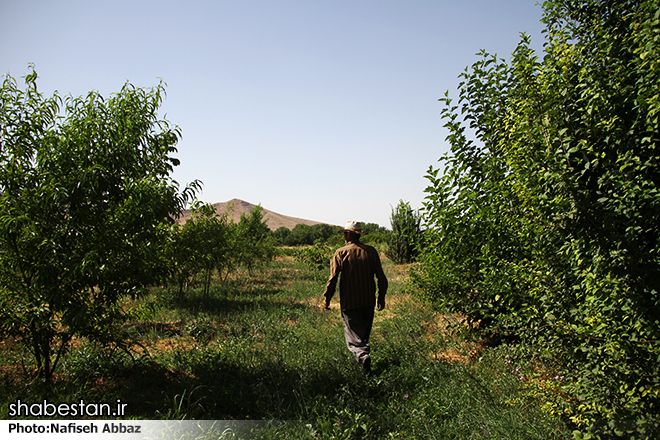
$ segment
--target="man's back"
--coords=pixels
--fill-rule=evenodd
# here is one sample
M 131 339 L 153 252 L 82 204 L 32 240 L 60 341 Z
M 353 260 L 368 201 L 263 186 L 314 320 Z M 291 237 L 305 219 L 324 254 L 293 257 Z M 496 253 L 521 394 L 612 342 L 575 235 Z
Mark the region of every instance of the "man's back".
M 339 282 L 341 310 L 351 310 L 363 307 L 376 307 L 376 287 L 373 276 L 377 276 L 379 292 L 385 292 L 387 288 L 387 281 L 383 271 L 379 255 L 374 247 L 357 242 L 351 242 L 336 251 L 331 260 L 331 276 L 326 287 L 326 294 L 330 292 L 334 293 L 335 288 L 340 272 L 341 276 Z

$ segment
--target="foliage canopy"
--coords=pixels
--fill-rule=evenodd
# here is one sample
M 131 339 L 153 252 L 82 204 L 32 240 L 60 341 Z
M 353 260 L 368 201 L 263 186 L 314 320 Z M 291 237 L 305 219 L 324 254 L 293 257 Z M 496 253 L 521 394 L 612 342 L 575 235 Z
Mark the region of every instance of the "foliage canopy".
M 31 351 L 42 377 L 49 379 L 72 338 L 84 336 L 102 342 L 119 342 L 111 327 L 124 313 L 115 305 L 122 295 L 139 295 L 144 287 L 164 277 L 166 273 L 162 250 L 169 226 L 198 186 L 196 182 L 182 192 L 169 175 L 179 161 L 171 156 L 180 135 L 177 128 L 158 118 L 157 111 L 164 95 L 163 84 L 151 89 L 137 88 L 128 83 L 117 93 L 106 99 L 94 91 L 83 97 L 61 97 L 56 93 L 48 99 L 37 91 L 37 74 L 33 69 L 25 78 L 25 89 L 21 91 L 13 77 L 5 76 L 0 93 L 0 276 L 0 332 L 19 338 Z
M 462 313 L 483 328 L 517 335 L 556 354 L 569 379 L 565 391 L 574 398 L 570 413 L 577 429 L 619 435 L 635 433 L 650 437 L 660 423 L 660 221 L 659 121 L 660 109 L 660 5 L 658 1 L 553 0 L 544 2 L 545 54 L 541 59 L 529 46 L 529 38 L 524 34 L 509 63 L 487 53 L 462 75 L 458 106 L 446 94 L 443 114 L 452 151 L 441 159 L 445 172 L 430 167 L 424 218 L 429 227 L 417 282 L 442 307 Z

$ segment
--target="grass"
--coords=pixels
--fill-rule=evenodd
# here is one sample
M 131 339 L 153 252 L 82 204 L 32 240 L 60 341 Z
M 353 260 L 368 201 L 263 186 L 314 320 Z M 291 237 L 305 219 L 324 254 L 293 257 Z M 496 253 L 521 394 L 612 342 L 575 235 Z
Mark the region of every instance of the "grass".
M 250 278 L 238 273 L 224 283 L 213 285 L 208 299 L 193 291 L 182 302 L 166 289 L 156 289 L 148 296 L 136 301 L 125 301 L 133 319 L 123 327 L 136 341 L 129 352 L 78 341 L 64 361 L 55 380 L 47 385 L 30 379 L 29 357 L 12 343 L 5 343 L 0 353 L 3 374 L 1 379 L 2 418 L 8 418 L 8 403 L 16 400 L 64 402 L 113 402 L 118 399 L 127 404 L 126 416 L 140 419 L 180 419 L 289 421 L 260 429 L 249 438 L 350 439 L 354 438 L 393 439 L 550 439 L 570 436 L 558 418 L 541 408 L 529 383 L 544 375 L 541 365 L 508 346 L 489 348 L 449 330 L 447 317 L 438 314 L 414 296 L 407 285 L 405 268 L 384 262 L 390 284 L 387 310 L 377 313 L 372 336 L 373 375 L 365 376 L 345 346 L 337 299 L 329 312 L 319 308 L 326 274 L 305 267 L 284 256 Z M 214 431 L 207 438 L 219 438 Z

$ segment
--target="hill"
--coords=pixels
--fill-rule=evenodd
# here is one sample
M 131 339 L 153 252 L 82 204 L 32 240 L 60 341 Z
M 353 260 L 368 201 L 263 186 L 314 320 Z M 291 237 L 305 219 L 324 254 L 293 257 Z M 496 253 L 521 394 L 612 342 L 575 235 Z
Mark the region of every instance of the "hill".
M 273 212 L 262 207 L 263 216 L 270 230 L 274 231 L 282 227 L 292 230 L 297 224 L 304 224 L 310 226 L 323 223 L 315 221 L 292 217 Z M 258 206 L 239 199 L 233 199 L 227 202 L 217 203 L 213 204 L 218 215 L 223 215 L 232 207 L 229 217 L 237 224 L 242 214 L 249 214 L 254 207 Z M 184 210 L 183 215 L 177 220 L 182 224 L 186 222 L 191 216 L 190 210 Z

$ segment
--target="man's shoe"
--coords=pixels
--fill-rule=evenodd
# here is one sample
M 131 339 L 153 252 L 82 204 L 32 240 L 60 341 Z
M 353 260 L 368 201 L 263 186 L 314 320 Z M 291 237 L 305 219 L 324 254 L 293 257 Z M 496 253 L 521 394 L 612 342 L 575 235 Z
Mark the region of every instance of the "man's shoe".
M 370 357 L 368 357 L 364 360 L 363 365 L 363 369 L 365 373 L 370 374 L 371 372 L 371 361 Z

